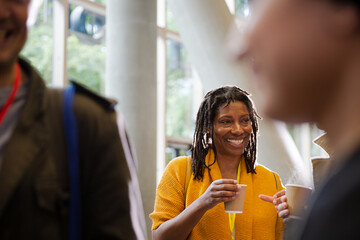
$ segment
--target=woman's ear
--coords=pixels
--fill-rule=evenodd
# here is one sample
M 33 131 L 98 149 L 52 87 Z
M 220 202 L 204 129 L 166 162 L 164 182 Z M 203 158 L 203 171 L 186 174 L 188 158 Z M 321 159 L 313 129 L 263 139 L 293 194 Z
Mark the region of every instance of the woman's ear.
M 202 145 L 203 143 L 203 148 L 206 149 L 210 147 L 212 145 L 213 141 L 211 135 L 209 131 L 207 131 L 203 134 Z

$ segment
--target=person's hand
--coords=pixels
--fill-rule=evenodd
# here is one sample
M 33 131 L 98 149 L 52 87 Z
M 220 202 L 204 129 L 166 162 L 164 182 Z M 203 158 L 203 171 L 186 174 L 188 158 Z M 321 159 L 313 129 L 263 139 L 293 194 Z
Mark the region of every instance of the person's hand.
M 273 197 L 261 194 L 259 197 L 262 200 L 274 204 L 277 211 L 279 217 L 283 218 L 284 222 L 286 222 L 290 219 L 289 217 L 290 213 L 288 208 L 287 199 L 285 194 L 285 190 L 283 190 L 281 191 L 276 193 Z
M 237 181 L 232 179 L 218 179 L 220 180 L 213 181 L 202 196 L 198 200 L 201 201 L 201 205 L 206 209 L 208 210 L 214 207 L 218 204 L 222 202 L 226 202 L 234 200 L 237 195 L 239 195 L 239 191 L 241 187 L 237 185 Z

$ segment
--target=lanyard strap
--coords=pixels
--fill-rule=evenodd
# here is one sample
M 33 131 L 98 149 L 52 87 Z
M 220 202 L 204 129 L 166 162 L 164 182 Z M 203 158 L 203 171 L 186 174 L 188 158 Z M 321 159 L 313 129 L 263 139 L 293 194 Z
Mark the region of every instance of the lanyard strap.
M 20 84 L 21 78 L 21 69 L 18 63 L 16 63 L 15 66 L 15 77 L 13 87 L 9 97 L 3 107 L 1 108 L 0 113 L 0 126 L 2 122 L 11 105 L 12 104 L 18 89 Z
M 82 240 L 82 213 L 81 194 L 79 162 L 78 137 L 78 131 L 77 124 L 73 108 L 73 104 L 75 92 L 75 85 L 70 85 L 65 89 L 63 102 L 64 104 L 63 115 L 67 148 L 67 152 L 69 168 L 69 189 L 70 193 L 69 214 L 69 240 Z
M 229 213 L 229 221 L 231 234 L 232 240 L 235 240 L 235 234 L 234 230 L 235 222 L 236 213 Z M 237 181 L 239 185 L 240 182 L 240 175 L 241 163 L 241 159 L 238 166 L 237 177 Z

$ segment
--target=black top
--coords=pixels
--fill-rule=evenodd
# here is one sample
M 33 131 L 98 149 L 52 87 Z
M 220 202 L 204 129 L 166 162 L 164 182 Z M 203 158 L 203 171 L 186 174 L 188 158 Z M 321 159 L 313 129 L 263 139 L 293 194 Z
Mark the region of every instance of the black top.
M 342 239 L 360 239 L 360 146 L 344 163 L 338 171 L 335 170 L 331 176 L 320 190 L 315 194 L 310 202 L 310 206 L 312 206 L 302 222 L 296 221 L 290 222 L 286 228 L 285 235 L 285 239 L 294 240 L 299 239 L 303 240 Z

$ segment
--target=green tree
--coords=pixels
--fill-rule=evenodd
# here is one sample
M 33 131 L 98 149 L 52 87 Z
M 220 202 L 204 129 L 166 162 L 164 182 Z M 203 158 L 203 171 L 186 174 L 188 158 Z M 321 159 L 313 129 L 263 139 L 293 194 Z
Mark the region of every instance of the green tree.
M 87 45 L 80 42 L 78 38 L 74 35 L 70 35 L 68 38 L 68 78 L 73 79 L 85 85 L 91 89 L 99 93 L 103 93 L 103 85 L 105 77 L 105 64 L 106 58 L 105 54 L 105 49 L 104 45 Z
M 31 62 L 40 73 L 44 80 L 49 84 L 51 83 L 52 75 L 52 62 L 53 48 L 52 31 L 52 27 L 47 24 L 43 24 L 41 25 L 36 25 L 31 28 L 28 35 L 28 40 L 21 53 L 20 53 L 22 57 L 26 58 L 27 60 Z

